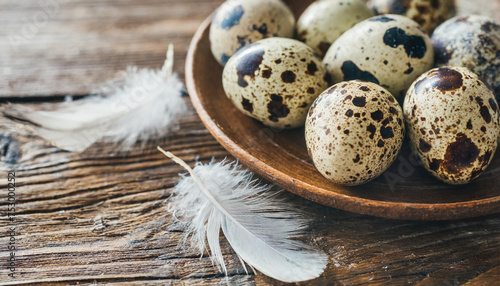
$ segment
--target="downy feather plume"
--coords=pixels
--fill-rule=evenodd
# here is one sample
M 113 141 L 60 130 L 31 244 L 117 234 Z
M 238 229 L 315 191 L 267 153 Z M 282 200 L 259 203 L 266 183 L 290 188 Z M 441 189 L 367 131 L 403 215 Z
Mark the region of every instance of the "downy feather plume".
M 180 159 L 158 147 L 161 152 L 188 170 L 190 176 L 184 176 L 177 185 L 169 204 L 169 211 L 185 226 L 185 241 L 189 241 L 191 246 L 203 253 L 205 249 L 210 250 L 211 258 L 221 271 L 227 272 L 220 245 L 219 236 L 221 230 L 248 273 L 244 263 L 270 277 L 285 282 L 298 282 L 313 279 L 321 275 L 327 265 L 328 259 L 327 255 L 293 238 L 302 237 L 309 221 L 297 211 L 291 211 L 286 202 L 276 199 L 270 186 L 259 184 L 249 171 L 242 169 L 237 163 L 215 162 L 205 165 L 198 163 L 193 170 Z
M 173 46 L 170 45 L 167 54 L 167 58 L 161 70 L 141 69 L 134 67 L 129 67 L 120 77 L 108 81 L 99 91 L 99 95 L 93 96 L 78 100 L 58 104 L 55 109 L 47 111 L 33 110 L 24 106 L 11 104 L 3 107 L 0 111 L 4 116 L 24 124 L 52 144 L 62 149 L 77 152 L 83 151 L 97 141 L 103 139 L 118 144 L 121 150 L 130 149 L 139 139 L 144 141 L 156 135 L 163 135 L 172 129 L 177 116 L 187 111 L 187 107 L 181 94 L 184 87 L 177 75 L 173 73 Z

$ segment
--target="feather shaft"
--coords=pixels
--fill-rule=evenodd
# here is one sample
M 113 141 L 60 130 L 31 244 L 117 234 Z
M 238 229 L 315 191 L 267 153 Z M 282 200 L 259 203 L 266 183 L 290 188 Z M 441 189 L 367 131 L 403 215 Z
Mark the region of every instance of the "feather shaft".
M 113 143 L 118 144 L 121 150 L 130 149 L 138 140 L 146 141 L 155 135 L 162 135 L 176 128 L 175 121 L 178 116 L 188 111 L 185 101 L 181 96 L 184 87 L 177 75 L 173 72 L 174 54 L 173 45 L 170 45 L 163 66 L 160 70 L 140 69 L 136 67 L 130 67 L 117 78 L 107 81 L 99 90 L 100 95 L 91 96 L 78 100 L 56 104 L 52 110 L 35 110 L 19 104 L 10 104 L 0 108 L 0 114 L 22 124 L 53 145 L 68 151 L 79 152 L 83 151 L 100 139 Z
M 181 159 L 177 157 L 170 152 L 165 150 L 160 147 L 156 148 L 166 156 L 187 170 L 193 179 L 204 193 L 217 208 L 220 211 L 233 222 L 241 227 L 243 227 L 215 198 L 211 193 L 204 185 L 191 167 Z
M 318 277 L 324 270 L 329 258 L 323 253 L 293 238 L 302 235 L 308 220 L 295 211 L 292 211 L 286 203 L 275 199 L 269 193 L 271 187 L 267 185 L 260 185 L 253 179 L 250 172 L 240 169 L 239 164 L 216 163 L 212 162 L 207 165 L 198 164 L 194 169 L 175 155 L 158 147 L 159 151 L 187 170 L 190 176 L 184 177 L 176 186 L 174 200 L 170 200 L 169 209 L 175 217 L 183 220 L 186 227 L 185 238 L 191 237 L 191 245 L 202 251 L 207 248 L 206 242 L 211 254 L 212 262 L 227 275 L 227 271 L 220 247 L 219 234 L 220 228 L 247 272 L 246 263 L 252 270 L 256 269 L 268 276 L 284 282 L 297 282 L 309 280 Z

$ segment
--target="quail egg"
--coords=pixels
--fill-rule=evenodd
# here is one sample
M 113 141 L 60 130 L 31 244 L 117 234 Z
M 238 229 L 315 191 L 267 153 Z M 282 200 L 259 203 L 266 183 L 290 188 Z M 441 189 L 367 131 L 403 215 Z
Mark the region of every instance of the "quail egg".
M 431 34 L 434 29 L 440 24 L 455 14 L 455 5 L 454 0 L 377 0 L 371 0 L 371 6 L 376 14 L 400 14 L 408 17 L 420 24 L 427 33 Z
M 303 126 L 310 106 L 320 93 L 329 86 L 325 80 L 326 70 L 322 62 L 315 54 L 312 48 L 299 41 L 285 38 L 268 38 L 246 46 L 235 54 L 227 63 L 223 72 L 223 84 L 224 90 L 229 99 L 245 114 L 258 120 L 269 126 L 280 128 L 292 128 Z
M 472 16 L 456 17 L 445 22 L 436 29 L 432 36 L 432 40 L 436 55 L 436 64 L 439 66 L 459 66 L 466 67 L 476 74 L 491 86 L 498 100 L 500 100 L 500 26 L 489 17 L 476 15 L 470 15 Z
M 279 0 L 231 0 L 222 4 L 216 12 L 211 24 L 209 38 L 210 38 L 211 50 L 215 58 L 221 65 L 225 65 L 228 60 L 237 50 L 250 43 L 269 37 L 278 37 L 293 38 L 295 30 L 295 19 L 290 9 L 284 3 Z
M 395 98 L 385 89 L 371 82 L 365 82 L 357 81 L 341 82 L 331 87 L 322 93 L 313 104 L 307 116 L 305 133 L 307 148 L 315 166 L 323 176 L 337 184 L 353 186 L 365 183 L 381 175 L 395 160 L 400 150 L 404 138 L 405 128 L 402 110 Z
M 433 175 L 444 182 L 451 184 L 462 184 L 467 183 L 478 177 L 487 167 L 492 159 L 498 144 L 497 139 L 500 129 L 498 114 L 498 104 L 493 94 L 476 74 L 464 67 L 441 67 L 427 72 L 415 81 L 410 88 L 404 102 L 404 112 L 412 149 L 419 156 L 423 166 Z
M 297 22 L 298 38 L 310 46 L 314 48 L 319 55 L 324 56 L 330 46 L 340 35 L 359 22 L 373 16 L 372 12 L 363 0 L 326 0 L 314 2 L 306 9 Z
M 329 49 L 323 61 L 334 82 L 346 81 L 356 79 L 373 82 L 387 89 L 397 98 L 403 98 L 409 86 L 419 75 L 432 68 L 434 59 L 434 51 L 429 37 L 416 22 L 406 17 L 398 15 L 384 15 L 370 18 L 359 23 L 339 37 Z

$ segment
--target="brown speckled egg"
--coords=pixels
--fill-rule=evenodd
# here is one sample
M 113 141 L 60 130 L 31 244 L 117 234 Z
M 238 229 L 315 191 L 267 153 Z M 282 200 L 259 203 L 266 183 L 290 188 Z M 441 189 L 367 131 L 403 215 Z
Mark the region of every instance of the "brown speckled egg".
M 297 28 L 299 40 L 314 48 L 317 53 L 323 57 L 333 42 L 343 33 L 359 22 L 373 16 L 372 12 L 363 0 L 326 0 L 314 2 L 306 9 L 297 22 Z
M 489 17 L 476 15 L 456 17 L 445 22 L 437 28 L 432 36 L 432 40 L 436 55 L 436 64 L 439 66 L 459 66 L 466 67 L 476 74 L 484 81 L 491 86 L 498 100 L 500 100 L 500 26 Z
M 443 67 L 428 71 L 415 81 L 409 90 L 404 103 L 404 112 L 412 149 L 420 157 L 422 164 L 432 175 L 449 184 L 462 184 L 467 183 L 478 177 L 488 166 L 494 155 L 497 145 L 497 137 L 500 131 L 498 116 L 498 105 L 493 94 L 477 76 L 466 68 L 460 67 Z
M 403 98 L 408 88 L 415 79 L 433 66 L 434 54 L 431 42 L 429 37 L 416 22 L 406 17 L 398 15 L 385 15 L 370 18 L 359 23 L 339 37 L 329 49 L 323 61 L 332 77 L 334 83 L 344 81 L 356 79 L 373 82 L 387 89 L 397 98 Z
M 279 0 L 232 0 L 226 2 L 219 7 L 212 21 L 209 34 L 211 47 L 212 52 L 215 58 L 221 65 L 225 65 L 231 56 L 239 49 L 246 45 L 268 37 L 278 37 L 293 38 L 295 29 L 295 19 L 292 12 L 284 3 Z
M 353 186 L 365 183 L 381 175 L 395 160 L 401 147 L 404 137 L 405 126 L 401 108 L 395 99 L 387 90 L 373 83 L 357 81 L 350 81 L 337 84 L 323 92 L 314 103 L 309 112 L 306 122 L 306 141 L 308 151 L 316 167 L 323 176 L 337 184 Z
M 376 14 L 399 14 L 410 18 L 420 24 L 427 33 L 431 34 L 434 29 L 440 24 L 455 14 L 455 0 L 371 0 L 371 6 Z
M 243 113 L 260 121 L 269 126 L 280 128 L 292 128 L 303 126 L 310 106 L 320 93 L 329 86 L 325 80 L 326 70 L 321 61 L 310 47 L 296 40 L 281 38 L 268 38 L 246 46 L 234 55 L 225 66 L 223 74 L 223 85 L 226 95 Z

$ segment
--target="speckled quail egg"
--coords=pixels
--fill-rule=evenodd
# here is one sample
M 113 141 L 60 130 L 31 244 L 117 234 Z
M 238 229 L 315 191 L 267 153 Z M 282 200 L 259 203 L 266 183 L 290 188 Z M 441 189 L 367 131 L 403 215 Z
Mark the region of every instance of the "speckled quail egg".
M 436 27 L 447 19 L 453 16 L 456 13 L 454 0 L 372 0 L 371 5 L 375 13 L 380 14 L 398 14 L 403 15 L 412 19 L 421 25 L 427 33 L 431 34 Z
M 337 184 L 353 186 L 365 183 L 381 175 L 395 160 L 403 143 L 405 128 L 403 114 L 400 106 L 393 96 L 385 89 L 373 83 L 357 81 L 341 82 L 331 87 L 322 93 L 313 104 L 307 117 L 305 133 L 307 148 L 315 166 L 323 176 Z
M 212 21 L 209 35 L 212 52 L 215 58 L 221 65 L 225 65 L 228 60 L 237 50 L 250 43 L 269 37 L 278 37 L 293 38 L 295 30 L 295 19 L 290 9 L 284 3 L 279 0 L 232 0 L 227 1 L 218 8 Z
M 324 56 L 333 42 L 343 33 L 359 22 L 373 16 L 372 12 L 363 0 L 326 0 L 314 2 L 306 9 L 297 22 L 298 38 L 314 49 L 319 55 Z
M 460 67 L 443 67 L 428 71 L 415 81 L 408 91 L 403 107 L 412 149 L 420 158 L 423 166 L 433 175 L 444 182 L 451 184 L 462 184 L 467 183 L 476 178 L 486 169 L 493 157 L 498 144 L 497 136 L 500 131 L 498 116 L 498 105 L 493 94 L 481 80 L 476 75 L 466 68 Z
M 429 37 L 416 22 L 406 17 L 398 15 L 385 15 L 370 18 L 359 23 L 339 37 L 329 49 L 323 61 L 332 77 L 334 83 L 356 79 L 373 82 L 387 89 L 397 98 L 403 98 L 409 86 L 420 75 L 433 67 L 434 54 L 431 42 Z
M 312 48 L 296 40 L 281 38 L 268 38 L 246 46 L 235 54 L 227 63 L 223 72 L 223 85 L 226 95 L 243 113 L 260 121 L 269 126 L 280 128 L 292 128 L 303 126 L 310 106 L 320 93 L 329 86 L 325 80 L 326 70 L 320 59 L 315 54 Z
M 476 15 L 470 15 L 472 16 L 456 17 L 445 22 L 436 29 L 432 36 L 432 40 L 436 55 L 436 64 L 439 66 L 460 66 L 468 68 L 491 86 L 498 100 L 500 100 L 500 26 L 489 17 Z

